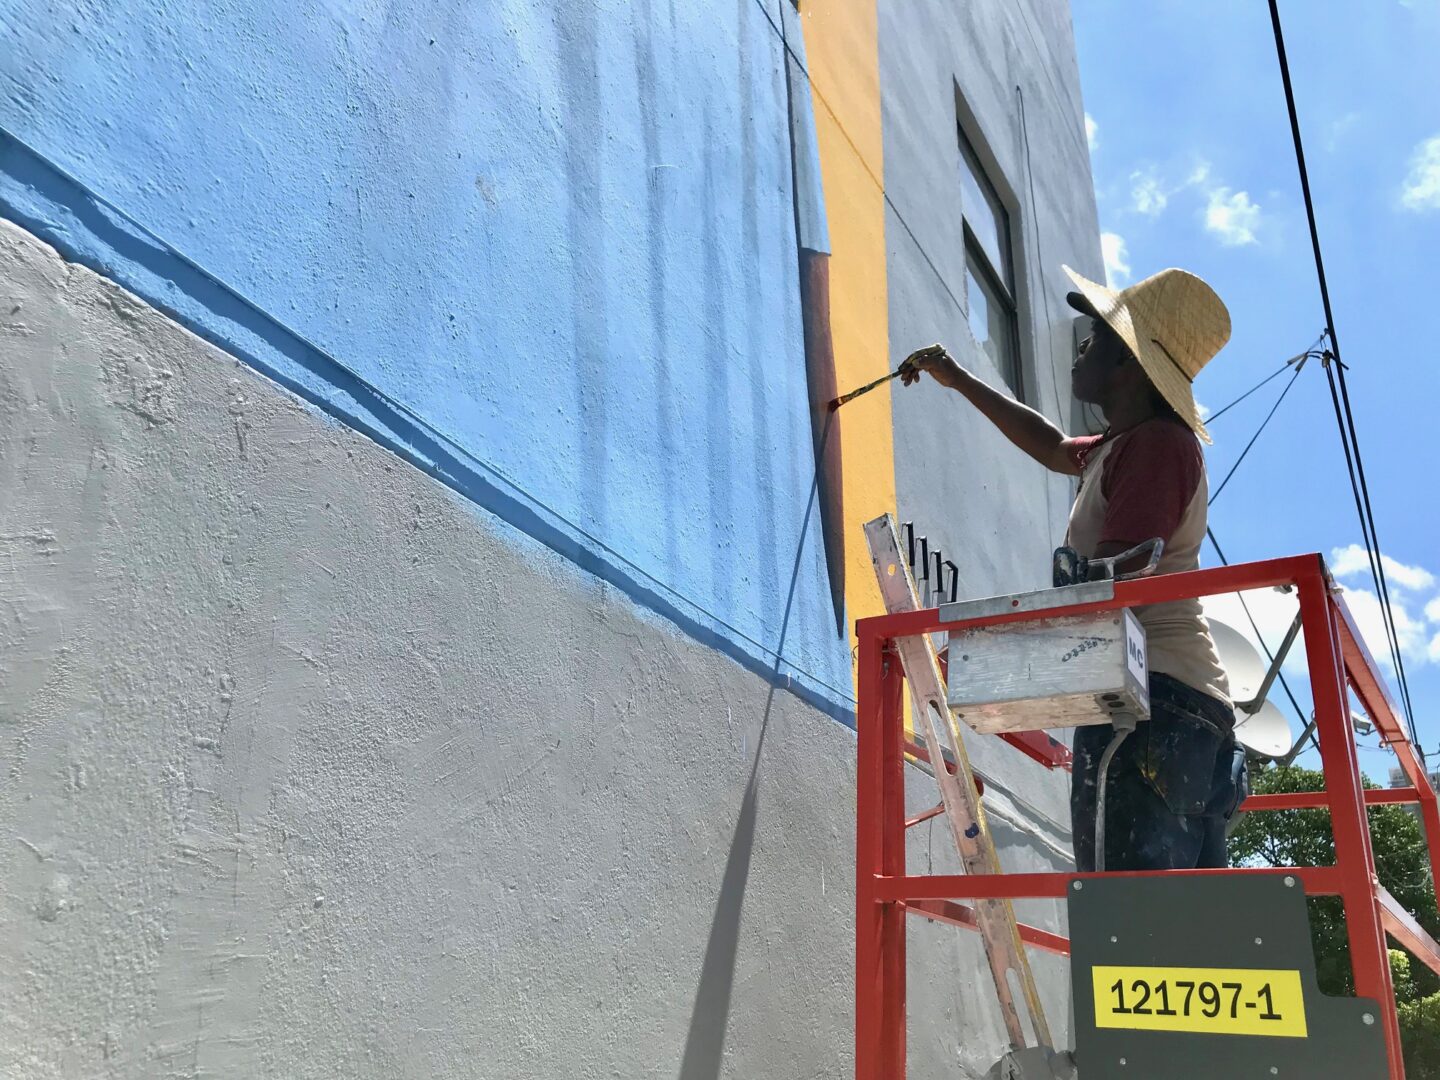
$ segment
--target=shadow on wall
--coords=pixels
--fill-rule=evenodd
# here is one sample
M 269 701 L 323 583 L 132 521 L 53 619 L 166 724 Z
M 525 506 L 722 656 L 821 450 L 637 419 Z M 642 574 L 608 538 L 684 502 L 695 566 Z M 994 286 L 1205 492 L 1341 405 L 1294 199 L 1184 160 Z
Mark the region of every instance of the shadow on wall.
M 837 393 L 829 304 L 829 241 L 808 77 L 803 64 L 803 36 L 797 22 L 782 34 L 787 54 L 785 68 L 791 137 L 792 178 L 806 369 L 812 427 L 815 469 L 796 551 L 776 653 L 783 657 L 803 551 L 813 516 L 818 510 L 837 634 L 845 636 L 843 517 L 840 450 L 836 415 L 828 406 Z M 741 919 L 757 825 L 759 768 L 780 671 L 778 661 L 772 674 L 751 772 L 734 830 L 702 964 L 678 1080 L 717 1080 L 721 1071 L 739 943 Z M 794 13 L 782 5 L 782 22 L 788 23 Z M 711 368 L 724 371 L 723 361 Z
M 758 773 L 774 695 L 773 685 L 769 692 L 751 772 L 735 828 L 706 947 L 678 1080 L 714 1080 L 720 1075 L 739 941 L 740 923 L 756 829 Z
M 741 918 L 758 818 L 758 788 L 760 764 L 779 677 L 778 661 L 770 683 L 750 775 L 734 830 L 702 964 L 678 1080 L 719 1080 L 739 943 Z M 800 531 L 777 651 L 782 656 L 804 548 L 816 504 L 823 466 L 817 465 Z M 833 431 L 833 413 L 824 426 L 817 462 L 823 461 L 823 450 Z
M 820 524 L 837 636 L 846 638 L 845 591 L 841 442 L 829 404 L 838 394 L 830 306 L 829 260 L 831 247 L 812 91 L 805 59 L 804 32 L 794 5 L 782 3 L 780 25 L 771 24 L 781 37 L 785 56 L 785 82 L 790 136 L 792 192 L 804 350 L 814 456 L 817 463 Z

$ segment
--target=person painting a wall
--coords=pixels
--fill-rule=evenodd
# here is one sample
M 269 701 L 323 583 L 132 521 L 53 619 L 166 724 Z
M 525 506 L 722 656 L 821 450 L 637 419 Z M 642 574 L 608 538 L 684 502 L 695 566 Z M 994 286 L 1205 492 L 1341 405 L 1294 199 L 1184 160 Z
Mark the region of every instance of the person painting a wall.
M 1183 270 L 1167 269 L 1120 291 L 1096 283 L 1064 267 L 1078 291 L 1068 293 L 1069 305 L 1093 321 L 1072 368 L 1072 392 L 1079 401 L 1100 407 L 1108 425 L 1101 436 L 1068 437 L 1047 418 L 963 369 L 940 344 L 917 350 L 901 366 L 900 377 L 908 387 L 927 373 L 940 384 L 961 394 L 1021 450 L 1052 471 L 1081 478 L 1069 519 L 1067 545 L 1088 558 L 1114 557 L 1156 536 L 1165 540 L 1158 573 L 1195 570 L 1207 526 L 1208 483 L 1200 440 L 1210 442 L 1191 389 L 1194 378 L 1229 340 L 1231 319 L 1222 301 L 1203 280 Z M 1246 784 L 1243 750 L 1236 752 L 1229 688 L 1198 599 L 1137 608 L 1149 647 L 1151 717 L 1120 745 L 1107 774 L 1104 867 L 1109 870 L 1216 868 L 1226 866 L 1225 827 L 1241 802 Z M 1070 813 L 1077 871 L 1095 870 L 1097 766 L 1114 732 L 1108 723 L 1075 729 Z

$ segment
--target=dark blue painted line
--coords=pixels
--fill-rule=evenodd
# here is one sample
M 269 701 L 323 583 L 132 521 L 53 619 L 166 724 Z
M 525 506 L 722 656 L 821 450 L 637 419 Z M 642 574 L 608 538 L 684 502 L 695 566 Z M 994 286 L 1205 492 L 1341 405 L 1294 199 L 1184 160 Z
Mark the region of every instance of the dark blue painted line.
M 617 588 L 632 601 L 672 622 L 683 632 L 847 726 L 855 728 L 853 697 L 791 665 L 770 648 L 751 640 L 752 649 L 724 633 L 729 626 L 644 573 L 621 556 L 524 493 L 520 487 L 434 429 L 426 421 L 284 325 L 0 127 L 0 214 L 56 248 L 64 258 L 116 282 L 201 338 L 242 361 L 321 412 L 358 431 L 487 512 L 528 535 L 587 572 Z

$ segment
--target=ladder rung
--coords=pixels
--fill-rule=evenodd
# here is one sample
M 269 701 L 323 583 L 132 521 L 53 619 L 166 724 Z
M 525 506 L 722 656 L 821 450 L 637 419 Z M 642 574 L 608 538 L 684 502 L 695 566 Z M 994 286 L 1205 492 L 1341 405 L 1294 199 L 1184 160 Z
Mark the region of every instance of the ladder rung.
M 945 812 L 945 807 L 943 801 L 934 807 L 916 816 L 905 821 L 905 828 L 911 828 L 924 822 L 939 816 Z
M 905 907 L 909 913 L 935 921 L 974 930 L 980 929 L 977 915 L 972 907 L 948 900 L 931 899 L 906 902 Z M 1021 938 L 1026 944 L 1041 950 L 1064 956 L 1070 955 L 1070 943 L 1068 938 L 1024 923 L 1016 923 Z

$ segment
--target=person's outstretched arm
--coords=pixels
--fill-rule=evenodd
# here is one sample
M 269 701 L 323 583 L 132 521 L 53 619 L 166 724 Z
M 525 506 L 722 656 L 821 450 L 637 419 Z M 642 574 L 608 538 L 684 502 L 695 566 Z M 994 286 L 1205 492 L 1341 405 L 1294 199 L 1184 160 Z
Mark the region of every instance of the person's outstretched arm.
M 1077 475 L 1079 471 L 1071 452 L 1070 439 L 1043 415 L 1006 394 L 994 389 L 961 367 L 939 344 L 918 350 L 910 355 L 903 364 L 902 381 L 907 386 L 918 382 L 922 372 L 928 372 L 940 384 L 960 393 L 1003 434 L 1015 445 L 1042 465 L 1058 474 Z

